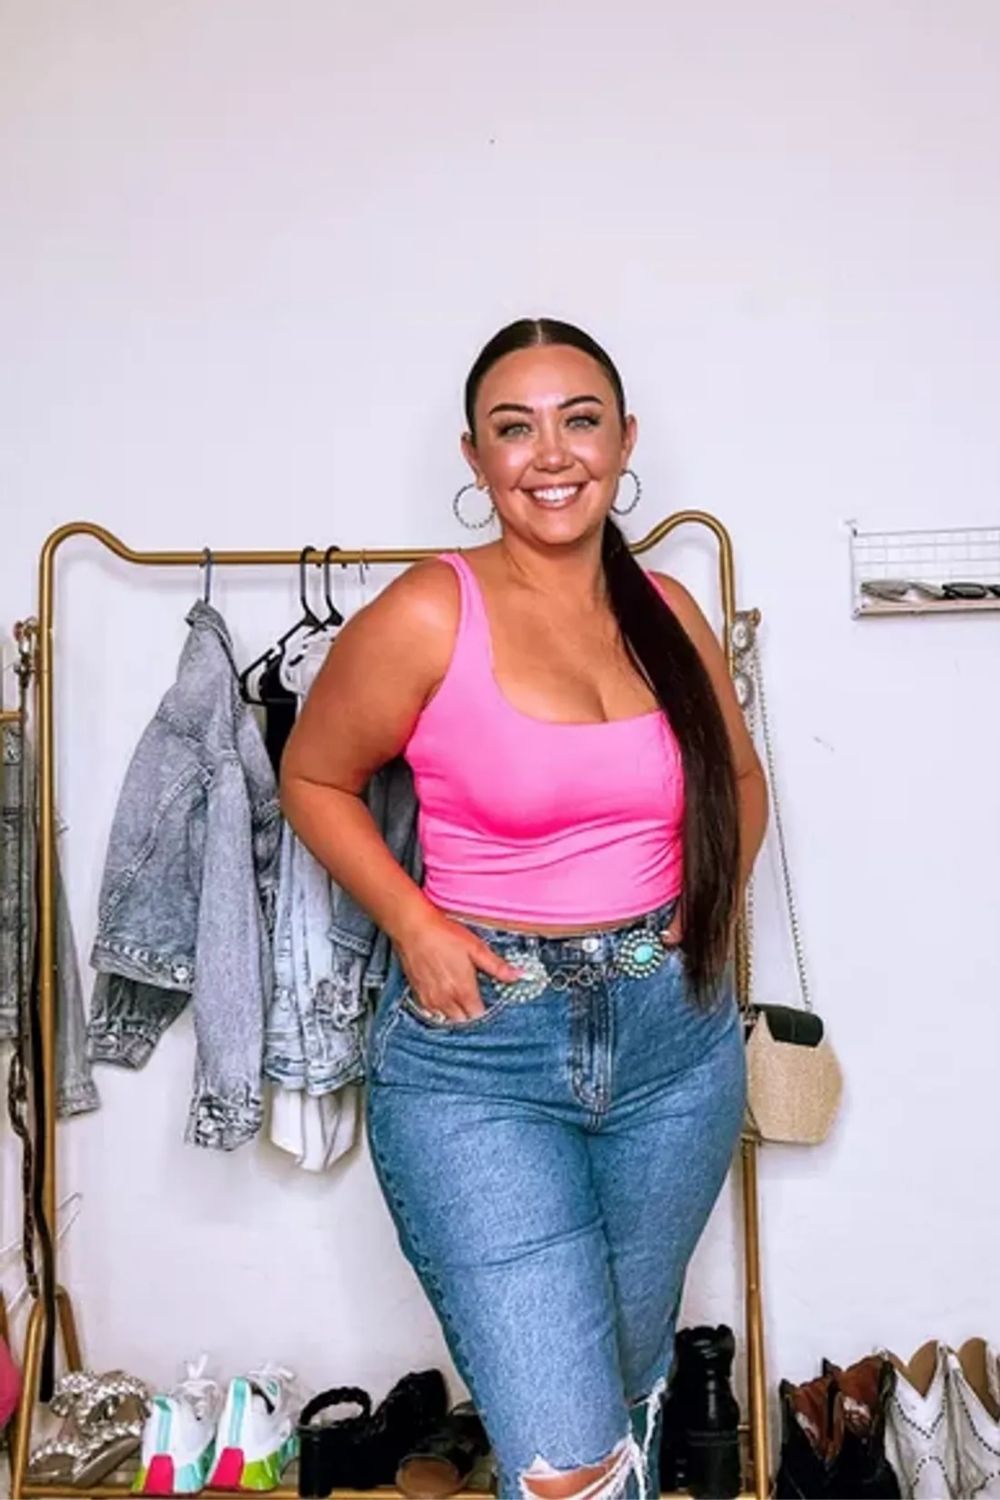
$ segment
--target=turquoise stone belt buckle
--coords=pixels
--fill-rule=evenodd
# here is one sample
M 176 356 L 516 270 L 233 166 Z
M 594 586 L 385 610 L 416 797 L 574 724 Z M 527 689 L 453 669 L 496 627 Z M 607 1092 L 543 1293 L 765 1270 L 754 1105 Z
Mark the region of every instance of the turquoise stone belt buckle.
M 667 949 L 656 933 L 641 928 L 626 934 L 616 945 L 614 957 L 615 967 L 628 977 L 639 979 L 644 978 L 656 971 L 666 959 Z

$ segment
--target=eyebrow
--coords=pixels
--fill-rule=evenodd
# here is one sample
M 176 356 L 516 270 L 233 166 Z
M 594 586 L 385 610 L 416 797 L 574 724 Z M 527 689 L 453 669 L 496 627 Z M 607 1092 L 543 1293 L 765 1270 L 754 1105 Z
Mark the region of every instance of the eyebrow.
M 501 412 L 515 412 L 530 415 L 534 415 L 534 408 L 523 404 L 508 402 L 496 404 L 488 413 L 489 417 Z M 558 410 L 562 411 L 577 404 L 588 403 L 604 404 L 600 397 L 589 394 L 585 394 L 572 397 L 559 404 Z

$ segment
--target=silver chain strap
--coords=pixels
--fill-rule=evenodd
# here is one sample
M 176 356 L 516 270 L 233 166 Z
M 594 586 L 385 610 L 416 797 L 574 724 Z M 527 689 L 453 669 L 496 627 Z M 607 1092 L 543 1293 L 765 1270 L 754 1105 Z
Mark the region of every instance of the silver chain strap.
M 742 629 L 734 635 L 734 641 L 747 640 L 747 644 L 740 655 L 750 668 L 749 684 L 744 680 L 745 715 L 752 738 L 757 739 L 757 711 L 759 705 L 759 719 L 764 749 L 771 808 L 777 841 L 785 895 L 802 1003 L 806 1011 L 813 1011 L 796 904 L 792 884 L 782 815 L 778 795 L 774 755 L 765 695 L 757 632 L 751 620 L 746 615 L 737 617 Z M 754 878 L 752 873 L 746 891 L 748 983 L 748 992 L 752 998 L 753 976 L 752 962 L 755 912 Z

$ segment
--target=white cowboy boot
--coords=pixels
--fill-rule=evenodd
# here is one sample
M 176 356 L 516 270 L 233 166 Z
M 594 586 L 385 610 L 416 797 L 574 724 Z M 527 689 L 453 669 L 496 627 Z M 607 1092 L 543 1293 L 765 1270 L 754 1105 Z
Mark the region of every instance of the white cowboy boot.
M 997 1353 L 980 1338 L 966 1340 L 958 1352 L 948 1351 L 949 1398 L 952 1424 L 959 1446 L 959 1467 L 963 1495 L 974 1496 L 979 1500 L 1000 1500 L 1000 1376 Z
M 947 1364 L 948 1352 L 942 1344 L 932 1340 L 921 1347 L 906 1365 L 888 1350 L 878 1351 L 896 1368 L 896 1382 L 887 1402 L 884 1442 L 887 1457 L 898 1478 L 902 1495 L 917 1500 L 953 1500 L 961 1494 L 958 1446 L 948 1396 L 949 1382 Z

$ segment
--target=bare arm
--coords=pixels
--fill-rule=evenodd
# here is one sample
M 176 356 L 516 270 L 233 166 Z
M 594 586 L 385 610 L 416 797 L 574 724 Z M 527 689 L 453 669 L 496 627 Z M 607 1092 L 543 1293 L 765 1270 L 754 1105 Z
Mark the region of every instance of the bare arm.
M 740 898 L 744 890 L 763 840 L 768 818 L 768 800 L 766 779 L 737 699 L 724 652 L 715 633 L 691 594 L 677 580 L 658 572 L 655 577 L 671 607 L 697 650 L 714 688 L 729 736 L 736 778 L 739 810 L 740 860 Z
M 483 1009 L 476 982 L 477 967 L 508 981 L 519 974 L 463 926 L 437 909 L 393 857 L 361 797 L 372 774 L 402 750 L 421 711 L 447 670 L 458 621 L 458 591 L 453 570 L 436 560 L 409 569 L 345 625 L 331 648 L 284 750 L 281 771 L 282 811 L 306 846 L 391 938 L 421 1006 L 454 1017 L 478 1015 Z

